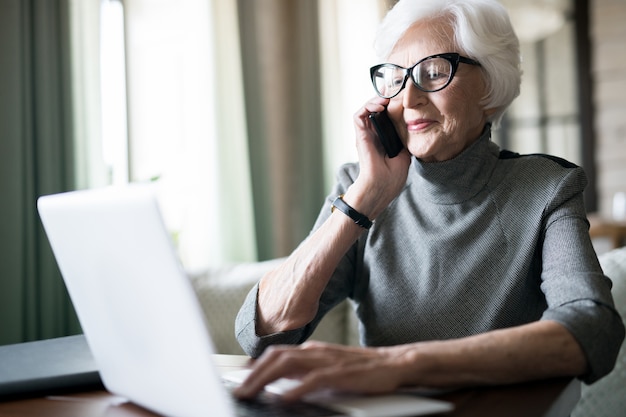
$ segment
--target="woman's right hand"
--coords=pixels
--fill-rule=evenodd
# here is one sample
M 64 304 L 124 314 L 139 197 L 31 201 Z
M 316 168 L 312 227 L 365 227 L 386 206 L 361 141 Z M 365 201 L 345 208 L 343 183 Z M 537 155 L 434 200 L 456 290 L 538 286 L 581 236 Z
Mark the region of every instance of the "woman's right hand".
M 369 117 L 371 113 L 385 111 L 390 100 L 376 96 L 370 100 L 354 114 L 354 122 L 357 150 L 359 159 L 360 171 L 359 176 L 353 185 L 348 190 L 343 199 L 358 211 L 366 215 L 372 220 L 400 193 L 406 182 L 411 156 L 405 147 L 396 157 L 392 158 L 387 157 Z

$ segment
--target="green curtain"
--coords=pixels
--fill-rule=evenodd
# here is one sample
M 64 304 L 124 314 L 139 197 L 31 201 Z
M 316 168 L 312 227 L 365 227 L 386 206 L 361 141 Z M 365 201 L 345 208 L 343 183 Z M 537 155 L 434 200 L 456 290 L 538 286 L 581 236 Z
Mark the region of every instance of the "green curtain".
M 80 332 L 79 326 L 36 211 L 36 198 L 41 195 L 65 191 L 73 188 L 73 142 L 71 112 L 68 6 L 65 0 L 1 0 L 0 5 L 0 190 L 1 194 L 0 219 L 0 344 L 4 344 L 55 337 Z
M 288 255 L 306 236 L 313 225 L 325 197 L 323 166 L 320 68 L 317 1 L 272 0 L 238 0 L 241 47 L 251 172 L 258 254 L 260 260 Z

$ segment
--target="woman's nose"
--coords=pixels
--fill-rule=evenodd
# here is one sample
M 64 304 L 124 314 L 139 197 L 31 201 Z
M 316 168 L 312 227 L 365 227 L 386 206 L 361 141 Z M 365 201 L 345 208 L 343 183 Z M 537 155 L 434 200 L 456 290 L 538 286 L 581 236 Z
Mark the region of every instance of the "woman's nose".
M 410 108 L 425 104 L 428 102 L 428 94 L 420 89 L 409 79 L 407 82 L 403 92 L 403 106 L 406 108 Z

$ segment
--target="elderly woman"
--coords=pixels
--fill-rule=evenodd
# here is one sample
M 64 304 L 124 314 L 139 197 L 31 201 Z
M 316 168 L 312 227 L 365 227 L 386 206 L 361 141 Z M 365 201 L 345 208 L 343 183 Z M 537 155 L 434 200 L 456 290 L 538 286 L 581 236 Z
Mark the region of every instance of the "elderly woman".
M 245 301 L 237 319 L 236 334 L 244 350 L 256 359 L 252 374 L 236 393 L 241 397 L 253 397 L 266 384 L 282 376 L 298 376 L 303 383 L 285 396 L 292 400 L 320 387 L 377 394 L 404 386 L 456 387 L 483 384 L 503 384 L 559 376 L 577 376 L 590 384 L 611 371 L 624 335 L 624 327 L 613 305 L 610 280 L 602 273 L 589 237 L 582 193 L 587 181 L 582 169 L 564 160 L 546 155 L 525 156 L 501 150 L 490 139 L 490 131 L 519 92 L 520 78 L 519 46 L 505 9 L 496 0 L 401 0 L 384 18 L 376 41 L 377 52 L 386 64 L 372 68 L 372 79 L 379 96 L 370 100 L 354 117 L 359 164 L 347 164 L 339 171 L 337 183 L 323 208 L 312 233 L 279 268 L 264 276 Z M 353 300 L 360 321 L 362 348 L 309 342 L 295 347 L 307 339 L 326 312 L 347 297 Z M 368 116 L 386 109 L 405 147 L 396 158 L 386 156 Z

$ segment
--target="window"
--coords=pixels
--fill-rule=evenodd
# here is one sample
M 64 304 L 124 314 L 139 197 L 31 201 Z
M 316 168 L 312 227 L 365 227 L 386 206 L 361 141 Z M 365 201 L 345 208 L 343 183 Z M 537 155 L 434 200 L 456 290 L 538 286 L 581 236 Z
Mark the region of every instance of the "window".
M 108 170 L 109 182 L 115 185 L 126 184 L 129 180 L 127 123 L 126 92 L 126 72 L 124 26 L 124 10 L 120 0 L 102 0 L 101 4 L 100 59 L 101 89 L 102 151 L 104 162 Z

